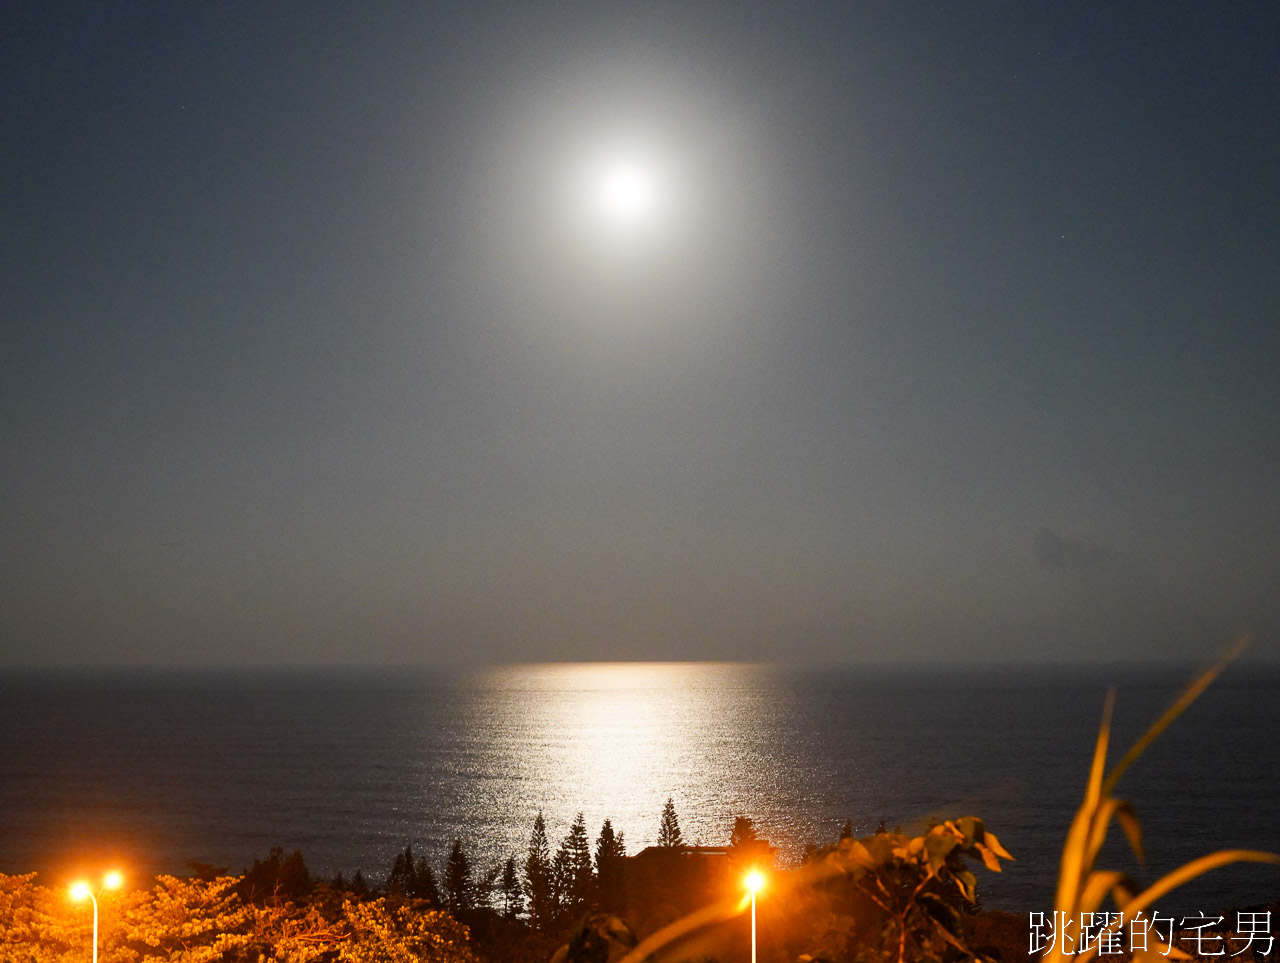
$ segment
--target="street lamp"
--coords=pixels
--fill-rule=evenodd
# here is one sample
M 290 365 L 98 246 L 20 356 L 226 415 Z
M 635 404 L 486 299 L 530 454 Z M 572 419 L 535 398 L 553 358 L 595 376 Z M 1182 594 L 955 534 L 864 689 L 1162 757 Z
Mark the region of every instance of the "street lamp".
M 758 870 L 751 870 L 743 881 L 746 886 L 746 891 L 751 894 L 751 963 L 755 963 L 755 894 L 764 888 L 764 874 Z
M 70 890 L 70 898 L 78 902 L 88 897 L 92 902 L 93 908 L 93 946 L 92 959 L 93 963 L 97 963 L 98 947 L 99 911 L 98 898 L 104 891 L 118 889 L 122 883 L 122 875 L 116 871 L 110 871 L 105 876 L 96 894 L 86 881 L 78 881 L 73 884 Z

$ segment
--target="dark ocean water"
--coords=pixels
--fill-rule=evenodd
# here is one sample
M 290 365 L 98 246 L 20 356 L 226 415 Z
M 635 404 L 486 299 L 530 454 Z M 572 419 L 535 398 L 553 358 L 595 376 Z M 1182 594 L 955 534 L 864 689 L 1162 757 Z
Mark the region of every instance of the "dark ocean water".
M 663 802 L 673 796 L 687 842 L 723 844 L 736 813 L 750 815 L 786 859 L 797 859 L 806 843 L 832 841 L 846 818 L 863 834 L 880 822 L 918 828 L 931 816 L 980 815 L 1017 859 L 1002 876 L 979 872 L 984 903 L 1016 910 L 1049 909 L 1060 843 L 1081 795 L 1107 683 L 1119 682 L 1114 758 L 1174 698 L 1189 669 L 805 669 L 717 664 L 526 665 L 462 674 L 394 671 L 118 674 L 19 673 L 0 676 L 0 873 L 41 872 L 51 881 L 113 860 L 136 876 L 185 872 L 190 859 L 242 870 L 275 845 L 301 849 L 313 873 L 382 876 L 408 840 L 440 868 L 452 838 L 460 837 L 481 868 L 524 851 L 533 817 L 543 810 L 554 845 L 577 812 L 584 811 L 592 838 L 608 816 L 634 853 L 655 840 Z M 1212 849 L 1239 846 L 1280 851 L 1280 675 L 1275 668 L 1232 667 L 1137 764 L 1120 786 L 1143 822 L 1151 866 L 1140 871 L 1117 845 L 1111 863 L 1145 878 Z M 1223 870 L 1172 897 L 1166 909 L 1184 912 L 1280 898 L 1280 870 L 1249 866 Z

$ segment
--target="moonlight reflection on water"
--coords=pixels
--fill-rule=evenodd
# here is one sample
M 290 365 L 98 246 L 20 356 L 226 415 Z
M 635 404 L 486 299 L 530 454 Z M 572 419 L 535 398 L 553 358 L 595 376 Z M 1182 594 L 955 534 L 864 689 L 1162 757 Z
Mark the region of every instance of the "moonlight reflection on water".
M 523 666 L 498 670 L 482 678 L 479 697 L 492 728 L 482 725 L 477 733 L 483 742 L 482 769 L 507 775 L 511 797 L 503 800 L 502 811 L 545 809 L 549 820 L 562 823 L 581 809 L 595 827 L 606 817 L 628 834 L 633 851 L 656 836 L 657 817 L 667 796 L 676 798 L 687 838 L 721 844 L 734 813 L 752 811 L 776 788 L 762 757 L 776 746 L 777 729 L 768 715 L 759 689 L 769 683 L 758 667 L 697 664 L 588 664 Z
M 726 844 L 735 814 L 749 815 L 786 861 L 800 858 L 806 843 L 832 841 L 847 818 L 861 835 L 881 821 L 917 829 L 933 816 L 981 815 L 1017 858 L 999 878 L 988 874 L 978 889 L 989 905 L 1036 910 L 1049 898 L 1062 840 L 1083 785 L 1105 685 L 1117 675 L 1028 668 L 804 668 L 716 663 L 523 665 L 461 673 L 381 671 L 36 675 L 0 677 L 0 872 L 61 873 L 90 854 L 130 867 L 131 875 L 186 872 L 188 859 L 243 870 L 272 847 L 300 848 L 314 874 L 363 872 L 380 880 L 406 843 L 439 866 L 457 837 L 481 870 L 512 855 L 522 862 L 535 814 L 543 810 L 553 848 L 580 810 L 593 840 L 607 817 L 634 853 L 655 842 L 663 803 L 673 797 L 686 842 Z M 1138 762 L 1121 787 L 1142 818 L 1153 873 L 1221 847 L 1280 848 L 1264 802 L 1280 791 L 1280 748 L 1248 735 L 1277 729 L 1276 676 L 1253 669 L 1220 679 Z M 1180 671 L 1155 677 L 1145 668 L 1120 677 L 1116 746 L 1123 746 L 1166 706 L 1187 676 Z M 1252 901 L 1275 890 L 1266 868 L 1238 868 L 1206 880 L 1205 906 L 1218 890 Z

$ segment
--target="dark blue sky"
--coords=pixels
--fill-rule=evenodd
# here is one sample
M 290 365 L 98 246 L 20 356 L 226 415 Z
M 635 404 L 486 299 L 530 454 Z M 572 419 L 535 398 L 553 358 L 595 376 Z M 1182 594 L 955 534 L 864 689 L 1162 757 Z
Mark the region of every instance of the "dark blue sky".
M 1273 3 L 996 4 L 914 3 L 17 3 L 0 13 L 0 664 L 409 662 L 690 658 L 818 660 L 1161 658 L 1205 655 L 1252 627 L 1262 656 L 1280 649 L 1280 7 Z M 616 154 L 654 174 L 661 217 L 607 224 L 584 186 Z

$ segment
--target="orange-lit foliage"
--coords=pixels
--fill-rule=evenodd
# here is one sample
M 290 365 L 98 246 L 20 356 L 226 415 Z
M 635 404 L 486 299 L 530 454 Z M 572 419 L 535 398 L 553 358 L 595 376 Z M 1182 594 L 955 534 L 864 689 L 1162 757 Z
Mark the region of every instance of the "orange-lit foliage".
M 967 817 L 933 826 L 921 836 L 911 837 L 895 832 L 876 833 L 861 839 L 846 839 L 813 855 L 814 872 L 841 896 L 863 942 L 874 944 L 882 956 L 901 961 L 958 956 L 971 959 L 981 956 L 964 943 L 962 909 L 976 903 L 976 878 L 969 865 L 976 862 L 995 872 L 1001 871 L 1000 859 L 1013 859 L 994 834 L 986 830 L 981 819 Z
M 263 906 L 243 901 L 238 892 L 242 878 L 226 877 L 204 880 L 159 876 L 150 890 L 124 890 L 102 901 L 99 943 L 100 963 L 270 963 L 474 963 L 467 928 L 448 915 L 416 903 L 389 903 L 384 897 L 360 903 L 318 898 L 304 905 L 278 901 Z M 37 885 L 34 874 L 0 877 L 0 963 L 84 963 L 92 934 L 92 916 L 67 898 L 64 890 Z
M 999 872 L 1001 860 L 1012 858 L 978 818 L 967 817 L 935 826 L 916 838 L 899 833 L 879 833 L 859 839 L 846 838 L 812 853 L 807 863 L 797 870 L 771 872 L 758 897 L 761 960 L 794 960 L 800 956 L 843 961 L 911 961 L 981 959 L 983 954 L 966 943 L 963 930 L 964 909 L 974 907 L 976 879 L 970 868 L 978 863 Z M 747 932 L 742 918 L 750 903 L 741 875 L 735 873 L 720 880 L 718 902 L 707 901 L 700 909 L 647 936 L 625 959 L 625 963 L 667 958 L 740 957 Z

